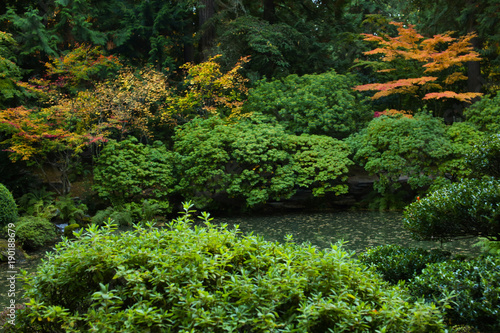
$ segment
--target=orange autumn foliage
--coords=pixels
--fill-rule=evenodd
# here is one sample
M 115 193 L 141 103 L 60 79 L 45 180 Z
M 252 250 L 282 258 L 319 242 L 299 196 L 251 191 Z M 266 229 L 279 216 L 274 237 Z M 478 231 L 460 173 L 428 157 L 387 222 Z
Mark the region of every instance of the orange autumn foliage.
M 459 93 L 447 90 L 447 87 L 461 80 L 467 80 L 467 76 L 462 73 L 460 68 L 467 62 L 480 60 L 479 54 L 472 49 L 471 40 L 476 34 L 470 34 L 457 38 L 451 36 L 452 32 L 436 35 L 431 38 L 426 38 L 418 33 L 412 24 L 406 27 L 403 23 L 390 22 L 397 27 L 398 36 L 394 37 L 363 34 L 364 40 L 376 42 L 380 46 L 363 54 L 370 55 L 380 55 L 380 61 L 388 63 L 399 61 L 417 62 L 420 66 L 421 77 L 399 79 L 383 83 L 374 83 L 357 86 L 354 90 L 363 91 L 371 90 L 376 91 L 372 99 L 376 99 L 394 94 L 400 93 L 417 95 L 417 92 L 424 91 L 423 100 L 446 98 L 456 99 L 462 101 L 469 102 L 474 98 L 480 96 L 480 93 Z M 394 72 L 397 68 L 386 68 L 377 72 L 383 73 Z M 455 70 L 450 74 L 444 73 L 445 69 L 448 73 L 450 68 Z M 430 77 L 430 73 L 435 74 Z

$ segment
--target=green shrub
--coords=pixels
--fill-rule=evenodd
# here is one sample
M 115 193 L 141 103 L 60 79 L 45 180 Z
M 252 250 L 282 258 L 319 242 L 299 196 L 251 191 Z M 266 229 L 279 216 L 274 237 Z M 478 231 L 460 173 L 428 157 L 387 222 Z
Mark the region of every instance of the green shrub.
M 466 159 L 468 166 L 472 171 L 474 175 L 479 176 L 487 175 L 493 177 L 500 178 L 500 133 L 492 135 L 481 141 L 475 146 Z
M 347 193 L 347 186 L 338 181 L 345 180 L 348 168 L 352 163 L 348 158 L 349 150 L 346 144 L 336 139 L 324 136 L 304 135 L 299 136 L 286 134 L 280 125 L 263 123 L 247 120 L 230 123 L 215 116 L 205 120 L 196 119 L 178 128 L 174 140 L 174 150 L 179 156 L 178 168 L 180 177 L 178 191 L 186 198 L 192 198 L 198 207 L 204 207 L 209 204 L 223 203 L 227 206 L 245 205 L 250 208 L 274 200 L 289 199 L 299 187 L 311 189 L 314 196 L 320 196 L 327 192 L 338 194 Z
M 356 85 L 354 77 L 350 75 L 341 75 L 331 71 L 326 73 L 300 76 L 290 75 L 283 79 L 269 82 L 262 82 L 249 92 L 248 102 L 244 105 L 249 112 L 257 112 L 274 117 L 289 131 L 296 134 L 306 133 L 310 134 L 327 135 L 340 138 L 346 137 L 364 127 L 366 123 L 372 119 L 373 113 L 359 93 L 351 88 Z
M 54 204 L 57 209 L 58 215 L 57 213 L 57 218 L 69 224 L 73 224 L 77 222 L 82 220 L 87 210 L 87 206 L 82 203 L 76 203 L 74 198 L 73 198 L 68 195 L 58 197 Z
M 424 297 L 429 301 L 441 298 L 453 292 L 455 296 L 450 304 L 450 308 L 445 311 L 445 318 L 453 325 L 468 325 L 478 328 L 482 332 L 498 332 L 500 328 L 500 257 L 483 257 L 468 261 L 451 261 L 432 264 L 423 270 L 421 275 L 415 277 L 409 285 L 410 292 L 418 297 Z
M 16 240 L 22 245 L 23 249 L 30 250 L 35 250 L 42 247 L 49 242 L 55 239 L 57 235 L 55 225 L 48 220 L 40 217 L 28 216 L 21 216 L 15 226 L 16 234 Z
M 114 221 L 115 224 L 122 226 L 129 226 L 134 223 L 134 219 L 131 211 L 127 210 L 121 210 L 113 207 L 109 207 L 104 210 L 98 211 L 91 219 L 91 223 L 98 225 L 103 225 L 109 220 Z
M 138 143 L 134 137 L 120 142 L 112 141 L 108 142 L 98 158 L 94 173 L 94 189 L 99 196 L 109 201 L 112 205 L 117 206 L 132 202 L 139 203 L 146 199 L 155 199 L 163 202 L 164 213 L 168 213 L 168 196 L 172 193 L 175 180 L 173 173 L 173 155 L 161 142 L 157 141 L 150 145 Z
M 347 140 L 354 152 L 354 161 L 365 168 L 370 174 L 379 176 L 379 180 L 374 184 L 374 188 L 381 194 L 393 191 L 401 187 L 400 176 L 408 177 L 407 183 L 414 189 L 425 187 L 432 183 L 432 177 L 440 174 L 438 168 L 450 155 L 452 147 L 450 141 L 445 135 L 445 126 L 442 121 L 427 114 L 420 114 L 412 118 L 401 116 L 381 116 L 373 119 L 367 127 Z
M 460 182 L 445 186 L 433 192 L 426 197 L 412 203 L 404 210 L 404 225 L 412 234 L 415 239 L 422 240 L 446 241 L 459 237 L 482 236 L 487 238 L 500 236 L 500 180 L 490 179 L 465 179 Z
M 383 278 L 390 283 L 397 284 L 399 280 L 408 281 L 415 276 L 420 274 L 425 267 L 431 263 L 440 262 L 448 259 L 452 255 L 448 252 L 437 249 L 429 251 L 421 248 L 411 248 L 395 245 L 384 245 L 369 249 L 358 256 L 361 262 L 368 265 L 373 265 L 378 272 L 382 274 Z
M 0 227 L 6 226 L 11 223 L 15 223 L 18 217 L 18 213 L 16 203 L 11 193 L 4 185 L 0 183 Z
M 35 211 L 35 205 L 40 204 L 42 207 L 46 205 L 53 204 L 54 198 L 54 193 L 49 191 L 42 187 L 41 189 L 34 190 L 21 196 L 17 201 L 19 206 L 19 211 L 26 215 L 32 215 L 36 214 Z
M 469 122 L 475 125 L 482 131 L 494 134 L 500 132 L 500 93 L 494 97 L 490 96 L 484 96 L 478 101 L 471 105 L 469 108 L 465 109 L 464 114 L 468 122 Z
M 373 272 L 361 266 L 336 245 L 328 250 L 320 250 L 307 244 L 299 246 L 289 241 L 283 244 L 265 241 L 259 237 L 251 235 L 241 236 L 238 231 L 211 224 L 208 213 L 201 216 L 206 226 L 193 228 L 189 213 L 172 222 L 164 229 L 136 226 L 136 230 L 117 234 L 114 226 L 108 224 L 102 228 L 92 226 L 79 234 L 76 241 L 65 240 L 56 245 L 55 253 L 49 256 L 34 275 L 26 276 L 27 290 L 25 294 L 30 300 L 26 309 L 17 313 L 16 324 L 25 331 L 120 332 L 324 332 L 330 330 L 336 332 L 444 332 L 441 314 L 435 306 L 419 302 L 410 302 L 405 291 L 382 282 Z

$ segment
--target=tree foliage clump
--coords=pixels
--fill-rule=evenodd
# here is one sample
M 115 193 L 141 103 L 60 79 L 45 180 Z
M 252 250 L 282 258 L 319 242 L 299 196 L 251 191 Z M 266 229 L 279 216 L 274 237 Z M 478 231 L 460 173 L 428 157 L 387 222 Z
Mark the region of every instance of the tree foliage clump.
M 419 114 L 414 117 L 394 116 L 381 116 L 373 119 L 366 128 L 348 138 L 349 143 L 354 151 L 354 161 L 360 164 L 371 174 L 377 175 L 379 179 L 374 185 L 376 190 L 381 193 L 389 192 L 400 187 L 399 181 L 401 177 L 407 177 L 408 184 L 414 189 L 427 186 L 432 183 L 432 177 L 439 174 L 438 166 L 451 154 L 451 145 L 445 134 L 445 125 L 441 120 L 425 114 Z
M 250 91 L 248 101 L 244 107 L 251 112 L 259 112 L 277 119 L 289 131 L 296 134 L 306 133 L 310 134 L 327 135 L 340 138 L 346 137 L 360 129 L 372 118 L 372 113 L 363 97 L 351 89 L 357 83 L 352 75 L 341 75 L 331 71 L 326 73 L 300 76 L 296 75 L 291 75 L 281 79 L 268 82 L 263 81 Z
M 218 60 L 221 55 L 217 55 L 199 64 L 187 63 L 181 67 L 186 70 L 186 74 L 183 79 L 183 86 L 181 90 L 166 97 L 166 106 L 162 114 L 163 119 L 182 124 L 196 117 L 207 117 L 215 115 L 231 118 L 240 116 L 241 110 L 243 103 L 246 98 L 247 90 L 246 84 L 248 81 L 240 72 L 245 63 L 250 60 L 246 57 L 240 58 L 236 64 L 229 70 L 224 72 Z
M 150 225 L 136 226 L 135 230 L 118 234 L 113 232 L 117 226 L 109 224 L 100 229 L 94 225 L 75 234 L 76 241 L 63 240 L 40 266 L 37 273 L 26 277 L 27 287 L 26 295 L 30 300 L 25 309 L 16 313 L 16 326 L 33 331 L 70 331 L 74 332 L 94 330 L 101 332 L 140 331 L 226 331 L 325 332 L 330 329 L 335 331 L 444 332 L 444 325 L 439 310 L 432 304 L 410 301 L 405 291 L 382 282 L 377 275 L 358 264 L 338 244 L 327 250 L 321 250 L 306 244 L 268 242 L 257 236 L 240 234 L 237 229 L 233 230 L 210 223 L 209 214 L 202 213 L 203 227 L 192 228 L 193 221 L 188 214 L 173 221 L 164 229 L 156 229 Z M 16 327 L 6 326 L 6 332 L 16 331 Z
M 377 72 L 393 79 L 384 83 L 371 83 L 357 86 L 355 89 L 359 91 L 377 91 L 371 99 L 377 99 L 395 94 L 401 94 L 414 97 L 413 102 L 421 102 L 413 104 L 419 107 L 427 100 L 452 99 L 464 102 L 469 102 L 483 94 L 474 92 L 464 92 L 457 83 L 468 79 L 463 73 L 463 65 L 468 62 L 480 60 L 479 54 L 474 50 L 471 41 L 475 36 L 473 33 L 457 38 L 451 36 L 452 32 L 436 35 L 431 38 L 426 38 L 418 33 L 413 25 L 406 26 L 402 23 L 390 22 L 397 28 L 398 36 L 392 37 L 387 35 L 369 34 L 363 34 L 365 40 L 376 42 L 378 47 L 370 51 L 364 53 L 369 56 L 374 55 L 379 57 L 378 62 L 367 62 L 366 64 L 377 67 Z M 411 103 L 402 107 L 412 109 Z
M 105 146 L 96 162 L 94 170 L 94 190 L 103 198 L 113 205 L 118 207 L 132 203 L 141 204 L 146 200 L 153 200 L 162 205 L 163 211 L 168 211 L 169 206 L 168 197 L 173 191 L 175 181 L 173 171 L 175 163 L 173 154 L 166 149 L 165 145 L 158 141 L 148 145 L 140 144 L 134 137 L 120 142 L 110 140 Z
M 16 203 L 11 193 L 4 185 L 0 183 L 0 227 L 16 222 L 18 217 L 18 211 Z
M 15 57 L 12 51 L 12 47 L 16 45 L 15 41 L 10 34 L 0 31 L 0 108 L 10 106 L 17 97 L 21 97 L 23 95 L 16 82 L 21 78 L 21 71 L 15 61 Z
M 477 126 L 479 130 L 492 134 L 496 134 L 500 132 L 500 93 L 494 97 L 492 96 L 486 96 L 482 98 L 464 111 L 465 116 L 467 121 L 468 122 Z
M 272 200 L 289 198 L 296 192 L 297 186 L 312 189 L 314 195 L 321 195 L 329 191 L 339 194 L 347 192 L 347 186 L 338 182 L 345 179 L 348 166 L 353 163 L 348 159 L 349 151 L 347 145 L 338 140 L 324 136 L 303 135 L 299 136 L 286 134 L 283 128 L 278 125 L 254 122 L 247 120 L 231 123 L 216 117 L 204 120 L 196 119 L 178 129 L 174 138 L 174 151 L 180 155 L 178 165 L 180 176 L 179 191 L 187 198 L 192 198 L 198 206 L 203 206 L 212 202 L 217 198 L 220 203 L 226 200 L 246 200 L 246 205 L 250 207 Z

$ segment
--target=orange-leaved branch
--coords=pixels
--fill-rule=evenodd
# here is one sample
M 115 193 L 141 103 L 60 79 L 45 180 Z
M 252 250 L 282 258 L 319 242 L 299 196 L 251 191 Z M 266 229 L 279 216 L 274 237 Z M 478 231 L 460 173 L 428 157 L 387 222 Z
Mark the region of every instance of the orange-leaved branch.
M 368 55 L 378 55 L 381 62 L 385 63 L 385 67 L 377 71 L 378 73 L 393 74 L 393 79 L 383 83 L 374 83 L 356 86 L 355 89 L 359 91 L 376 91 L 371 99 L 377 99 L 394 94 L 408 94 L 423 100 L 447 98 L 468 102 L 482 94 L 478 93 L 458 92 L 453 90 L 460 90 L 456 83 L 467 79 L 463 72 L 465 63 L 469 62 L 480 61 L 480 56 L 472 47 L 471 40 L 476 35 L 470 34 L 456 38 L 451 36 L 452 32 L 436 35 L 431 38 L 426 38 L 418 33 L 412 25 L 406 26 L 402 23 L 390 22 L 397 27 L 398 35 L 394 37 L 363 34 L 365 41 L 377 42 L 378 47 L 363 54 Z

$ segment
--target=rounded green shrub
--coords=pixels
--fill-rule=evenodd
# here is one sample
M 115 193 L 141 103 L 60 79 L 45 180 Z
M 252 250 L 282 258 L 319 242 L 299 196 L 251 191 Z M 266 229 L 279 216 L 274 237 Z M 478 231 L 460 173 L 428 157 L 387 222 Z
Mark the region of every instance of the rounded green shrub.
M 413 118 L 401 116 L 381 116 L 373 119 L 366 128 L 346 139 L 354 152 L 354 161 L 365 168 L 371 175 L 376 175 L 380 178 L 374 185 L 375 190 L 382 194 L 393 191 L 401 187 L 400 177 L 407 177 L 408 184 L 414 189 L 426 187 L 432 183 L 432 178 L 440 174 L 438 167 L 449 158 L 452 150 L 451 142 L 445 134 L 446 128 L 442 121 L 427 114 L 418 114 Z
M 6 226 L 10 223 L 16 223 L 18 216 L 18 212 L 16 204 L 11 192 L 2 184 L 0 182 L 0 227 Z
M 154 199 L 162 202 L 163 213 L 169 212 L 168 197 L 173 191 L 175 179 L 173 173 L 174 162 L 172 153 L 166 149 L 165 145 L 158 141 L 150 145 L 141 144 L 134 137 L 120 142 L 109 141 L 101 153 L 94 169 L 94 189 L 99 196 L 107 200 L 114 206 L 122 206 L 126 203 L 139 203 L 148 199 Z
M 415 277 L 408 286 L 410 291 L 417 297 L 423 297 L 429 301 L 448 297 L 452 292 L 454 296 L 445 312 L 446 321 L 454 325 L 467 325 L 478 328 L 482 332 L 500 332 L 500 257 L 487 256 L 468 261 L 450 261 L 432 264 L 423 270 L 421 275 Z
M 114 225 L 108 224 L 102 228 L 91 226 L 77 235 L 77 240 L 61 242 L 34 275 L 26 277 L 27 289 L 25 296 L 31 299 L 24 311 L 19 311 L 15 323 L 26 331 L 58 332 L 68 330 L 75 332 L 326 332 L 445 332 L 439 309 L 419 301 L 410 302 L 406 291 L 386 284 L 369 269 L 360 265 L 337 245 L 325 251 L 306 244 L 297 245 L 290 241 L 284 243 L 270 242 L 253 235 L 241 235 L 236 229 L 232 230 L 211 223 L 208 214 L 202 213 L 203 227 L 194 227 L 189 214 L 189 207 L 185 204 L 187 214 L 171 222 L 163 229 L 156 229 L 152 225 L 136 226 L 135 230 L 116 234 Z
M 15 226 L 16 234 L 16 239 L 22 246 L 26 250 L 35 250 L 42 247 L 49 242 L 53 240 L 57 237 L 56 229 L 55 225 L 48 220 L 44 218 L 32 216 L 21 216 Z
M 344 138 L 364 127 L 373 116 L 368 104 L 361 94 L 352 89 L 356 84 L 354 76 L 337 74 L 334 70 L 325 73 L 300 76 L 294 74 L 282 79 L 266 82 L 262 82 L 255 88 L 250 90 L 248 100 L 244 107 L 251 112 L 258 112 L 276 118 L 289 131 L 296 134 L 306 133 L 310 134 L 327 135 L 339 138 Z
M 420 274 L 428 264 L 447 260 L 451 254 L 443 250 L 435 249 L 430 251 L 420 248 L 409 248 L 397 245 L 384 245 L 369 249 L 365 252 L 360 254 L 358 257 L 362 263 L 374 266 L 376 271 L 382 274 L 383 279 L 391 283 L 396 284 L 400 281 L 408 281 L 415 276 Z
M 410 204 L 404 211 L 404 225 L 412 234 L 415 239 L 422 240 L 447 241 L 454 238 L 476 236 L 500 238 L 500 180 L 484 178 L 486 179 L 465 179 L 460 182 L 447 185 L 431 193 L 427 196 Z

